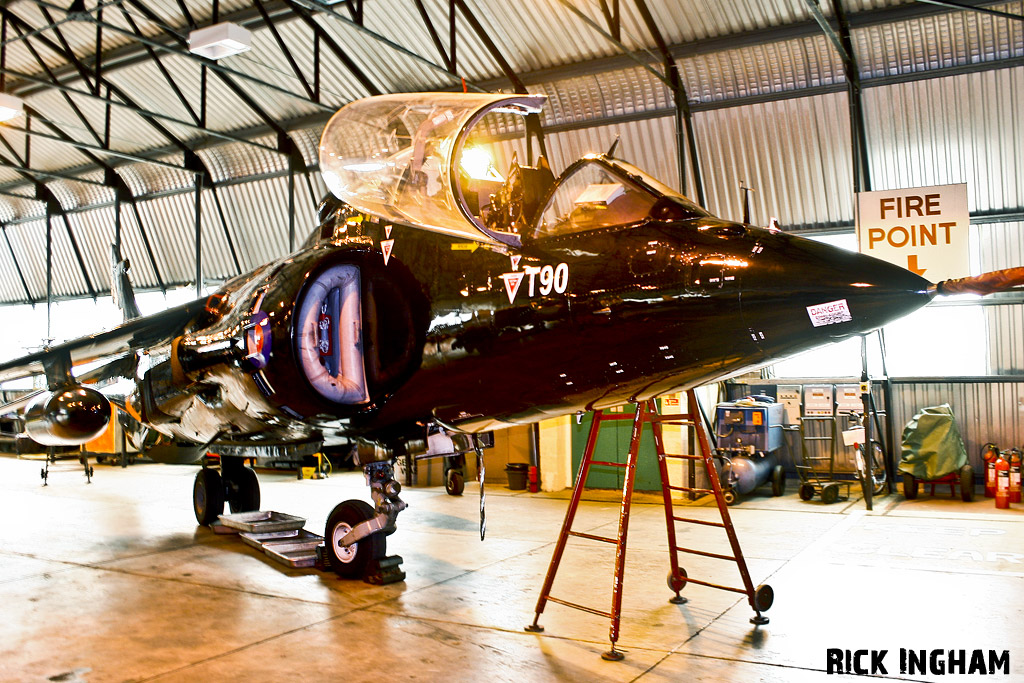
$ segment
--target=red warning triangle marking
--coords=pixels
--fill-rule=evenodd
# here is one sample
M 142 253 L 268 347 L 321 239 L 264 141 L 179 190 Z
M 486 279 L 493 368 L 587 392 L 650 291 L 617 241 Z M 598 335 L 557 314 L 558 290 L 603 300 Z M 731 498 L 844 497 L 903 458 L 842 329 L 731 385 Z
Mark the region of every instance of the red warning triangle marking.
M 522 258 L 520 254 L 510 254 L 511 267 L 513 271 L 517 271 L 521 258 Z
M 506 290 L 510 303 L 514 303 L 515 298 L 525 275 L 525 273 L 520 272 L 502 274 L 501 277 L 505 282 Z
M 381 246 L 383 254 L 384 263 L 387 265 L 393 250 L 395 240 L 391 239 L 387 240 L 381 241 Z
M 386 225 L 384 229 L 385 229 L 386 238 L 390 238 L 393 226 L 391 225 Z

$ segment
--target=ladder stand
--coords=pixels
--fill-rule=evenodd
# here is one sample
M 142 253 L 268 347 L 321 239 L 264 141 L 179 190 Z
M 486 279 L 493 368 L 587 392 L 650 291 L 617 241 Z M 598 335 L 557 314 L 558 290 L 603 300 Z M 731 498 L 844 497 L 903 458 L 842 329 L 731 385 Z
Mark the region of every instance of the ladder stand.
M 671 570 L 668 577 L 668 585 L 675 594 L 670 600 L 674 605 L 688 602 L 680 593 L 687 583 L 744 594 L 756 614 L 749 621 L 756 625 L 768 624 L 769 619 L 761 614 L 771 607 L 774 595 L 770 585 L 753 586 L 728 510 L 713 459 L 713 454 L 694 391 L 687 392 L 688 413 L 659 415 L 654 398 L 638 403 L 635 415 L 606 413 L 603 409 L 595 411 L 572 496 L 537 604 L 533 623 L 525 628 L 529 632 L 541 632 L 545 629 L 537 623 L 548 601 L 610 619 L 611 650 L 602 654 L 602 658 L 611 661 L 621 660 L 624 656 L 615 646 L 619 636 L 628 525 L 640 442 L 644 425 L 649 424 L 654 435 L 666 518 Z M 570 536 L 614 544 L 616 551 L 610 612 L 597 609 L 552 596 L 551 589 L 568 540 Z M 573 531 L 572 525 L 592 465 L 625 468 L 617 537 L 608 537 Z M 679 562 L 678 553 L 687 553 L 737 563 L 743 587 L 726 586 L 689 577 Z M 633 423 L 630 445 L 625 463 L 601 461 L 593 459 L 599 431 L 603 422 L 632 419 Z M 729 555 L 677 546 L 675 526 L 677 522 L 725 528 L 733 554 Z M 714 495 L 721 518 L 720 522 L 677 517 L 673 509 L 672 491 Z M 669 459 L 702 461 L 711 487 L 704 489 L 671 485 L 667 463 Z M 700 455 L 665 454 L 662 424 L 685 425 L 696 431 Z

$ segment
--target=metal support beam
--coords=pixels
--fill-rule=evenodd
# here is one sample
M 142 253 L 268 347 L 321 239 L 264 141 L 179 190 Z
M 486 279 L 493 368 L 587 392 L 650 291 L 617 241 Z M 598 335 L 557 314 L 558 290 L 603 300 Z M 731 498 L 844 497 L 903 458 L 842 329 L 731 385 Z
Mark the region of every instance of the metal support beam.
M 87 290 L 94 300 L 97 298 L 97 292 L 93 285 L 89 276 L 77 241 L 72 230 L 69 219 L 66 212 L 61 212 L 61 216 L 65 227 L 66 232 L 72 247 L 73 252 L 80 269 L 81 274 L 85 282 Z
M 370 95 L 380 95 L 381 91 L 349 56 L 333 38 L 300 3 L 293 0 L 284 0 L 299 18 L 307 24 L 342 64 L 359 82 Z M 324 108 L 329 109 L 333 112 L 333 108 L 324 106 Z
M 103 142 L 75 101 L 71 99 L 68 93 L 62 91 L 62 97 L 85 128 L 98 144 Z M 53 72 L 29 40 L 25 39 L 24 44 L 35 60 L 40 66 L 47 77 L 53 80 L 54 76 Z M 21 26 L 15 26 L 16 31 L 20 34 L 23 30 Z M 8 17 L 5 12 L 4 17 Z
M 867 163 L 866 133 L 861 96 L 862 87 L 860 81 L 860 76 L 851 41 L 849 23 L 839 0 L 832 0 L 833 11 L 840 29 L 835 30 L 824 15 L 818 0 L 804 0 L 807 8 L 824 33 L 832 43 L 842 62 L 846 78 L 850 113 L 851 145 L 853 172 L 853 189 L 854 193 L 871 189 Z
M 197 173 L 195 176 L 195 270 L 196 296 L 201 297 L 203 286 L 201 261 L 202 239 L 202 217 L 201 213 L 202 203 L 202 175 Z
M 455 5 L 483 44 L 491 57 L 498 65 L 504 75 L 512 84 L 516 94 L 528 94 L 526 87 L 483 27 L 469 8 L 464 0 L 454 0 Z
M 32 295 L 27 285 L 27 282 L 22 271 L 5 226 L 0 226 L 0 230 L 3 234 L 13 263 L 17 274 L 23 289 L 26 295 L 26 301 L 30 302 L 34 301 Z
M 283 55 L 284 55 L 297 79 L 303 87 L 310 101 L 319 103 L 319 99 L 303 73 L 285 42 L 273 20 L 267 11 L 264 4 L 261 0 L 254 0 L 254 4 L 263 19 L 265 24 L 269 29 Z
M 422 21 L 437 51 L 449 72 L 455 73 L 455 69 L 454 64 L 432 22 L 422 0 L 414 0 Z M 455 36 L 454 23 L 454 17 L 450 16 L 449 26 L 450 44 L 450 49 L 454 55 Z
M 33 169 L 11 163 L 0 157 L 0 168 L 5 168 L 13 170 L 23 174 L 29 174 L 33 176 L 45 177 L 59 179 L 70 182 L 82 183 L 100 187 L 107 187 L 104 182 L 97 181 L 86 179 L 55 171 L 45 171 L 37 169 Z
M 131 200 L 130 205 L 142 238 L 144 247 L 159 288 L 166 295 L 167 288 L 159 270 L 143 219 L 139 210 L 136 200 Z
M 52 323 L 51 316 L 53 299 L 52 292 L 52 237 L 51 214 L 51 203 L 47 200 L 45 213 L 46 229 L 46 297 L 47 312 L 46 315 L 47 324 L 46 345 L 48 347 L 52 341 Z
M 14 126 L 7 124 L 3 128 L 19 132 L 27 136 L 44 138 L 53 141 L 60 142 L 79 149 L 106 155 L 133 162 L 154 165 L 176 170 L 185 170 L 183 166 L 160 160 L 110 149 L 109 147 L 80 142 L 66 136 L 49 134 L 42 131 Z M 41 121 L 53 130 L 59 130 L 53 122 L 41 116 L 38 111 L 26 106 L 25 110 L 32 115 L 34 119 Z
M 1024 15 L 1015 14 L 998 10 L 975 6 L 960 2 L 956 2 L 949 0 L 917 0 L 917 2 L 955 9 L 985 13 L 994 16 L 1011 19 L 1019 21 L 1024 21 Z
M 177 98 L 196 124 L 200 124 L 200 119 L 175 81 L 167 69 L 161 61 L 155 50 L 147 43 L 140 42 L 152 61 L 157 67 Z M 134 19 L 125 7 L 121 6 L 121 11 L 124 19 L 137 36 L 143 36 Z M 98 29 L 102 28 L 102 24 L 97 24 Z
M 289 227 L 289 252 L 295 251 L 295 201 L 294 197 L 295 189 L 295 173 L 290 168 L 288 176 L 288 205 Z
M 635 0 L 637 8 L 663 59 L 665 74 L 672 90 L 674 102 L 677 143 L 677 153 L 680 184 L 680 190 L 684 192 L 686 187 L 685 159 L 688 148 L 698 205 L 706 206 L 703 183 L 692 120 L 692 116 L 685 87 L 679 74 L 678 66 L 667 45 L 656 22 L 644 0 Z M 686 144 L 682 143 L 685 134 Z
M 610 35 L 617 41 L 621 41 L 621 17 L 619 4 L 619 0 L 613 0 L 610 8 L 607 0 L 600 0 L 600 7 L 607 23 Z
M 215 205 L 219 218 L 228 246 L 230 254 L 232 258 L 236 273 L 237 274 L 242 272 L 242 268 L 237 254 L 232 236 L 228 226 L 222 204 L 216 186 L 211 185 L 211 190 Z

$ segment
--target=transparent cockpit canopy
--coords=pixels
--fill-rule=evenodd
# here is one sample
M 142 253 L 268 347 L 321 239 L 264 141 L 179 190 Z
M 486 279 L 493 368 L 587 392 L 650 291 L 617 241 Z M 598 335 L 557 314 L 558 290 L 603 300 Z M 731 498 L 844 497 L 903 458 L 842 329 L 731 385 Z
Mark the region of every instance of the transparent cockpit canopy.
M 602 155 L 590 154 L 565 171 L 540 214 L 533 234 L 534 238 L 570 235 L 609 227 L 636 224 L 650 218 L 656 206 L 661 206 L 660 217 L 678 220 L 711 215 L 687 198 L 628 163 Z
M 466 204 L 460 184 L 460 163 L 464 145 L 474 125 L 489 113 L 498 112 L 526 115 L 539 112 L 546 98 L 542 96 L 516 96 L 485 94 L 422 93 L 376 96 L 352 102 L 336 112 L 323 131 L 319 152 L 321 172 L 328 187 L 335 196 L 360 210 L 397 221 L 412 223 L 467 239 L 510 242 L 512 237 L 488 229 Z

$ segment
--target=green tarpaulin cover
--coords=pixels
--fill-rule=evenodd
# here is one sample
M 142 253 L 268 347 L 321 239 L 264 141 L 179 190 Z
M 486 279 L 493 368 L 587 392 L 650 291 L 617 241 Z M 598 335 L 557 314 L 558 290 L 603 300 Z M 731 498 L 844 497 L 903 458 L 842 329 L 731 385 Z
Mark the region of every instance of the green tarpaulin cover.
M 937 479 L 957 471 L 968 462 L 968 457 L 950 405 L 944 404 L 937 406 L 924 408 L 916 414 L 903 430 L 902 439 L 902 457 L 899 470 L 920 479 L 929 480 Z

